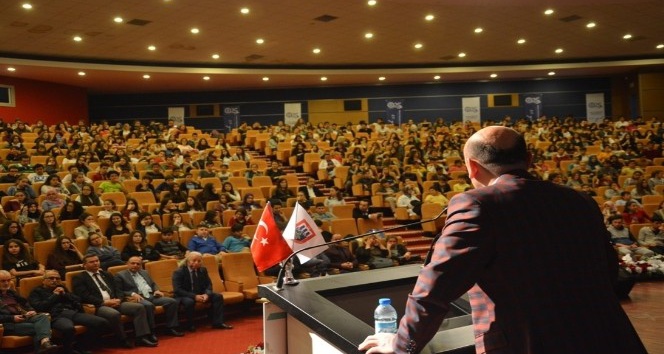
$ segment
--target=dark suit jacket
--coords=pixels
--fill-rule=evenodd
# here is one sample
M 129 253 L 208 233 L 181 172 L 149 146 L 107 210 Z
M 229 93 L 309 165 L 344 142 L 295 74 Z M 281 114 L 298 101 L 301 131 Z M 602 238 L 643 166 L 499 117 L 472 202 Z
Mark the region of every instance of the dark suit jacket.
M 432 262 L 421 270 L 417 283 L 407 303 L 406 310 L 398 331 L 397 353 L 419 352 L 435 333 L 449 308 L 449 303 L 468 291 L 472 309 L 477 353 L 642 353 L 646 351 L 613 292 L 613 281 L 617 273 L 617 257 L 609 242 L 609 236 L 596 202 L 570 188 L 532 179 L 525 171 L 517 171 L 499 177 L 493 185 L 460 194 L 451 199 L 445 226 L 433 252 Z
M 310 198 L 309 193 L 307 186 L 302 186 L 298 188 L 299 193 L 300 192 L 302 192 L 308 197 L 306 198 Z M 314 193 L 316 197 L 320 197 L 325 195 L 318 187 L 314 186 L 313 189 Z
M 84 271 L 83 272 L 73 277 L 72 282 L 73 292 L 81 298 L 81 302 L 94 305 L 97 309 L 102 306 L 104 301 L 101 292 L 97 286 L 91 275 Z M 100 269 L 99 272 L 101 277 L 110 291 L 111 298 L 123 299 L 123 293 L 117 288 L 114 277 L 113 275 Z
M 9 331 L 14 331 L 14 315 L 8 306 L 0 302 L 0 324 L 3 324 L 5 328 Z M 28 300 L 20 296 L 16 291 L 10 289 L 6 292 L 10 295 L 8 296 L 14 298 L 20 306 L 23 309 L 27 311 L 33 310 L 33 309 L 28 302 Z
M 199 270 L 199 280 L 201 284 L 200 287 L 203 291 L 196 291 L 192 287 L 191 275 L 188 266 L 184 266 L 178 268 L 173 274 L 173 285 L 175 298 L 182 297 L 195 298 L 196 295 L 207 294 L 209 295 L 213 293 L 212 288 L 212 284 L 206 268 L 202 267 Z
M 125 297 L 129 297 L 133 293 L 140 293 L 137 285 L 133 277 L 133 274 L 128 270 L 124 270 L 119 272 L 115 276 L 115 283 L 117 288 L 122 292 Z M 152 290 L 152 292 L 159 290 L 158 286 L 150 276 L 148 272 L 142 269 L 141 268 L 138 272 L 145 280 Z
M 37 311 L 50 313 L 53 319 L 57 318 L 65 309 L 74 310 L 81 313 L 83 310 L 80 300 L 78 296 L 68 291 L 64 285 L 62 287 L 65 289 L 65 293 L 61 295 L 54 295 L 52 290 L 41 286 L 35 287 L 31 292 L 28 299 L 29 301 Z

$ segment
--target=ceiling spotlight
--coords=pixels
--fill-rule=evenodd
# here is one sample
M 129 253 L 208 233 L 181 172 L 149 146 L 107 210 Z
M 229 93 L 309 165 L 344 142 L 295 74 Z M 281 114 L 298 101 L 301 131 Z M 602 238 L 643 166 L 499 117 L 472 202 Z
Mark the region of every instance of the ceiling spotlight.
M 626 39 L 631 39 L 632 37 L 632 35 L 630 34 L 626 34 L 621 38 L 628 40 Z
M 425 16 L 425 20 L 427 21 L 431 21 L 435 19 L 435 16 L 431 14 L 429 14 Z
M 262 44 L 264 43 L 264 39 L 260 38 L 256 40 L 257 45 L 258 44 Z
M 664 48 L 664 44 L 659 44 L 655 47 L 658 49 L 663 49 Z
M 499 75 L 495 73 L 491 73 L 493 74 L 490 74 L 490 78 L 497 78 L 498 76 Z
M 204 76 L 202 79 L 206 81 L 209 81 L 210 79 L 210 77 L 208 76 Z
M 365 38 L 369 39 L 373 38 L 373 33 L 369 32 L 364 34 Z
M 221 58 L 220 57 L 220 55 L 215 53 L 216 54 L 212 54 L 211 57 L 216 60 L 217 59 Z
M 435 80 L 440 80 L 441 78 L 441 76 L 439 75 L 437 75 L 432 78 Z
M 78 36 L 74 36 L 73 39 L 73 40 L 77 42 L 81 42 L 82 41 L 82 37 Z
M 553 51 L 557 54 L 559 54 L 563 52 L 564 50 L 562 48 L 558 48 Z
M 149 79 L 152 77 L 148 74 L 144 74 L 142 77 L 145 79 Z
M 262 80 L 264 81 L 268 81 L 271 79 L 268 77 L 263 77 Z
M 370 6 L 375 6 L 377 3 L 377 1 L 375 0 L 368 0 L 367 4 Z
M 315 54 L 319 54 L 321 51 L 321 49 L 319 48 L 315 48 L 311 51 Z
M 476 29 L 475 27 L 474 32 L 478 34 L 483 32 L 483 28 L 479 27 L 477 28 Z
M 423 46 L 424 45 L 420 43 L 416 43 L 414 46 L 415 49 L 421 49 Z
M 155 51 L 156 50 L 156 46 L 152 45 L 149 45 L 147 49 L 151 51 Z
M 17 70 L 13 67 L 9 67 L 8 66 L 7 71 L 11 72 L 15 72 Z
M 241 8 L 240 11 L 241 13 L 247 15 L 245 14 L 249 14 L 250 11 L 249 8 Z
M 328 78 L 326 77 L 321 77 L 320 80 L 323 81 L 327 81 Z
M 551 71 L 546 74 L 549 76 L 553 76 L 557 74 L 553 71 Z
M 526 43 L 526 39 L 521 38 L 517 40 L 517 44 L 522 44 Z
M 190 32 L 193 34 L 197 34 L 201 31 L 197 28 L 191 28 Z
M 27 9 L 25 10 L 29 10 L 33 8 L 33 6 L 29 3 L 24 3 L 23 5 L 22 3 L 22 8 Z
M 117 23 L 121 23 L 125 20 L 123 18 L 118 16 L 119 17 L 116 17 L 112 20 Z
M 84 76 L 87 74 L 85 72 L 81 71 L 79 71 L 78 74 L 80 76 Z
M 458 54 L 459 59 L 460 58 L 464 58 L 466 55 L 466 53 L 462 52 Z
M 588 28 L 592 28 L 596 27 L 596 23 L 594 22 L 590 22 L 585 26 Z
M 383 81 L 387 79 L 386 78 L 382 76 L 378 78 L 379 81 Z
M 555 12 L 554 11 L 553 9 L 548 9 L 544 11 L 544 14 L 547 15 L 551 15 Z

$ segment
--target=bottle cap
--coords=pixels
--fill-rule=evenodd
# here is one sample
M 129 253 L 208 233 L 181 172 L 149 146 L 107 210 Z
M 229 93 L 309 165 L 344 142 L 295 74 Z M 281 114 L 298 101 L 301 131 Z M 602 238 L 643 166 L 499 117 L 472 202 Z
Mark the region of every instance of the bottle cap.
M 382 305 L 390 305 L 391 303 L 391 302 L 390 298 L 380 298 L 379 300 L 379 304 Z

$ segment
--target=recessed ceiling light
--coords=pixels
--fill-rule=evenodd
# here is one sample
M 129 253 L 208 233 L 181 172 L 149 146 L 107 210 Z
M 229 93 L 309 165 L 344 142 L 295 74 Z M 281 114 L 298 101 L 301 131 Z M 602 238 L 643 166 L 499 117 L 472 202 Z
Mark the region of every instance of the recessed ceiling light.
M 564 50 L 562 48 L 558 48 L 553 51 L 557 54 L 559 54 L 563 52 Z
M 219 54 L 215 53 L 216 54 L 212 54 L 212 59 L 219 59 Z
M 264 39 L 260 38 L 259 37 L 256 41 L 257 44 L 262 44 L 264 43 Z
M 375 0 L 368 0 L 367 4 L 370 6 L 375 6 L 377 3 L 377 1 Z
M 386 78 L 382 76 L 378 78 L 379 81 L 383 81 L 387 79 Z
M 466 53 L 462 52 L 458 54 L 458 57 L 462 58 L 466 56 Z
M 441 78 L 441 76 L 439 75 L 437 75 L 432 78 L 435 80 L 440 80 Z
M 29 10 L 33 8 L 33 6 L 29 3 L 24 3 L 23 5 L 22 3 L 22 8 L 27 9 L 25 10 Z
M 415 49 L 421 49 L 423 46 L 424 45 L 420 43 L 416 43 L 414 46 Z
M 118 16 L 119 17 L 116 17 L 112 20 L 117 23 L 121 23 L 125 20 L 123 18 Z
M 9 67 L 8 66 L 7 71 L 14 72 L 17 70 L 13 67 Z
M 479 27 L 477 28 L 476 29 L 475 27 L 474 32 L 478 34 L 483 32 L 483 28 Z
M 557 74 L 553 71 L 551 71 L 546 74 L 549 76 L 553 76 Z
M 208 76 L 204 76 L 202 79 L 206 81 L 209 81 L 210 79 L 210 77 Z
M 315 54 L 319 54 L 321 51 L 321 49 L 319 48 L 315 48 L 311 51 Z
M 626 39 L 631 39 L 632 37 L 632 35 L 630 34 L 626 34 L 621 38 Z
M 197 34 L 201 31 L 197 28 L 191 28 L 190 31 L 193 34 Z
M 149 79 L 152 77 L 148 74 L 144 74 L 142 77 L 145 79 Z
M 544 11 L 544 14 L 547 15 L 551 15 L 555 12 L 554 11 L 553 9 L 548 9 Z
M 426 22 L 427 21 L 431 21 L 435 19 L 435 16 L 431 14 L 427 14 L 425 17 Z
M 80 76 L 84 76 L 87 74 L 83 71 L 79 71 L 78 74 Z
M 262 80 L 264 81 L 268 81 L 271 79 L 268 77 L 263 77 Z
M 495 73 L 491 73 L 493 74 L 490 74 L 490 78 L 497 78 L 498 76 L 499 75 Z
M 156 46 L 152 45 L 149 45 L 147 49 L 151 51 L 155 51 L 157 49 Z
M 74 36 L 73 39 L 74 41 L 78 42 L 82 41 L 82 37 L 78 36 Z
M 369 39 L 373 38 L 373 33 L 369 32 L 364 34 L 365 38 Z
M 596 23 L 594 22 L 590 22 L 585 26 L 588 28 L 592 28 L 596 27 Z
M 655 47 L 658 49 L 663 49 L 664 48 L 664 44 L 659 44 Z
M 323 81 L 327 81 L 328 78 L 326 77 L 321 77 L 320 80 Z
M 522 44 L 526 43 L 526 39 L 521 38 L 517 40 L 517 44 Z
M 241 8 L 240 11 L 241 13 L 247 15 L 245 14 L 249 14 L 250 10 L 251 9 L 244 7 L 246 8 Z

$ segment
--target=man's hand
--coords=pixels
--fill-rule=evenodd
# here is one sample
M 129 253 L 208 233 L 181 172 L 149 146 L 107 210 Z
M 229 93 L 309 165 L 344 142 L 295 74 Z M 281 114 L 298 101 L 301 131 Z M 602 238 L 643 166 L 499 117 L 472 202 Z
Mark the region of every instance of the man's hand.
M 163 292 L 162 292 L 159 290 L 155 291 L 154 290 L 153 296 L 156 297 L 162 297 L 164 296 Z
M 55 294 L 60 295 L 65 293 L 65 291 L 63 287 L 59 286 L 57 287 L 53 290 L 54 295 Z
M 366 354 L 377 353 L 383 353 L 385 354 L 394 353 L 394 343 L 396 339 L 396 334 L 388 333 L 378 333 L 380 334 L 371 335 L 366 338 L 358 347 L 359 350 L 366 350 Z
M 138 302 L 140 302 L 144 299 L 143 298 L 140 294 L 136 293 L 135 293 L 131 296 L 132 302 L 140 303 Z
M 103 305 L 106 306 L 114 308 L 118 307 L 120 305 L 121 301 L 120 299 L 110 299 L 104 301 Z

